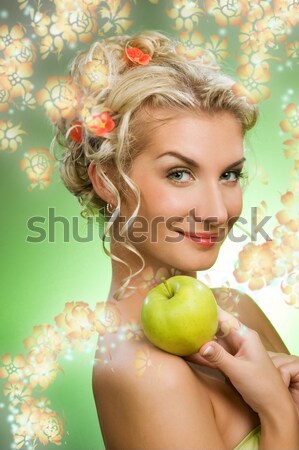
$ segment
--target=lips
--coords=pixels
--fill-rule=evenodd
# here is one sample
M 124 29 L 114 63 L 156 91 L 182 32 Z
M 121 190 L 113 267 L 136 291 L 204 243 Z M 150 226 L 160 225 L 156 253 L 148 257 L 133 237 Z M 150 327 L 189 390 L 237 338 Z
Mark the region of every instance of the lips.
M 194 233 L 182 232 L 184 233 L 180 233 L 188 239 L 198 244 L 206 246 L 213 246 L 215 243 L 220 241 L 222 239 L 219 239 L 219 234 L 215 233 Z

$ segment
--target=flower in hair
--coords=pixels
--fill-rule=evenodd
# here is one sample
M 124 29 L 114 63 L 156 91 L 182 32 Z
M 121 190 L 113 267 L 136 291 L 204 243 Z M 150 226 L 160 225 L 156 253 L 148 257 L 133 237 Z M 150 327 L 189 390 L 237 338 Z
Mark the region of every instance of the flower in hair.
M 96 136 L 101 136 L 113 130 L 115 126 L 115 124 L 112 118 L 108 112 L 101 112 L 103 113 L 98 113 L 90 115 L 85 121 L 75 120 L 71 124 L 70 138 L 74 141 L 78 143 L 82 143 L 83 139 L 84 127 L 91 133 Z
M 86 124 L 87 128 L 91 132 L 96 136 L 100 136 L 113 130 L 115 126 L 115 124 L 112 118 L 108 112 L 101 112 L 103 113 L 99 113 L 93 114 Z
M 138 48 L 134 47 L 128 48 L 126 47 L 125 51 L 127 58 L 131 61 L 136 64 L 145 65 L 147 65 L 151 59 L 150 55 L 144 53 Z
M 75 120 L 77 121 L 72 122 L 71 126 L 72 128 L 70 132 L 70 138 L 74 141 L 78 143 L 81 143 L 83 139 L 83 131 L 82 122 L 79 120 Z

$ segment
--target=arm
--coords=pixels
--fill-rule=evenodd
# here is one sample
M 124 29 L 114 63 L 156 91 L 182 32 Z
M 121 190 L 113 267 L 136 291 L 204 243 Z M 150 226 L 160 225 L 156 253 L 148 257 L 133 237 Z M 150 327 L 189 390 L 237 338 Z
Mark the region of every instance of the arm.
M 136 376 L 130 367 L 125 368 L 105 373 L 100 382 L 94 381 L 94 394 L 99 416 L 102 433 L 107 450 L 180 450 L 184 449 L 193 450 L 227 450 L 217 428 L 211 402 L 204 387 L 199 386 L 197 377 L 186 363 L 179 358 L 166 355 L 158 377 L 156 372 L 146 371 L 143 376 Z

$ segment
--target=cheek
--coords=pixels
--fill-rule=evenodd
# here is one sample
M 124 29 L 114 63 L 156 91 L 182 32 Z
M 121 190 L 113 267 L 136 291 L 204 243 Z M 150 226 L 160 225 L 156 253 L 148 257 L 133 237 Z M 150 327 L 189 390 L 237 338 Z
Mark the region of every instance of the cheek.
M 237 219 L 239 218 L 242 211 L 243 203 L 243 194 L 241 188 L 239 188 L 235 195 L 231 196 L 229 200 L 227 202 L 227 208 L 228 216 L 230 220 L 230 223 L 234 224 Z

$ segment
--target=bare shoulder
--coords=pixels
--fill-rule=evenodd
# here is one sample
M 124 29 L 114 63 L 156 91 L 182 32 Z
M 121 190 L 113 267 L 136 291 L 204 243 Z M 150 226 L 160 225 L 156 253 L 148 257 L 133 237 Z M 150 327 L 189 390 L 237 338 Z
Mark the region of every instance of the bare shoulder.
M 267 350 L 276 352 L 289 353 L 289 352 L 278 333 L 262 310 L 250 296 L 239 290 L 231 288 L 220 288 L 222 287 L 212 289 L 218 304 L 227 311 L 231 313 L 237 313 L 239 320 L 247 326 L 258 332 L 263 343 Z
M 182 358 L 163 352 L 146 342 L 132 343 L 123 343 L 121 351 L 115 352 L 115 359 L 112 371 L 108 366 L 95 367 L 93 375 L 93 389 L 102 433 L 105 444 L 107 450 L 180 450 L 184 448 L 191 450 L 197 450 L 201 448 L 226 448 L 217 428 L 212 404 L 206 389 L 200 382 L 188 364 Z

